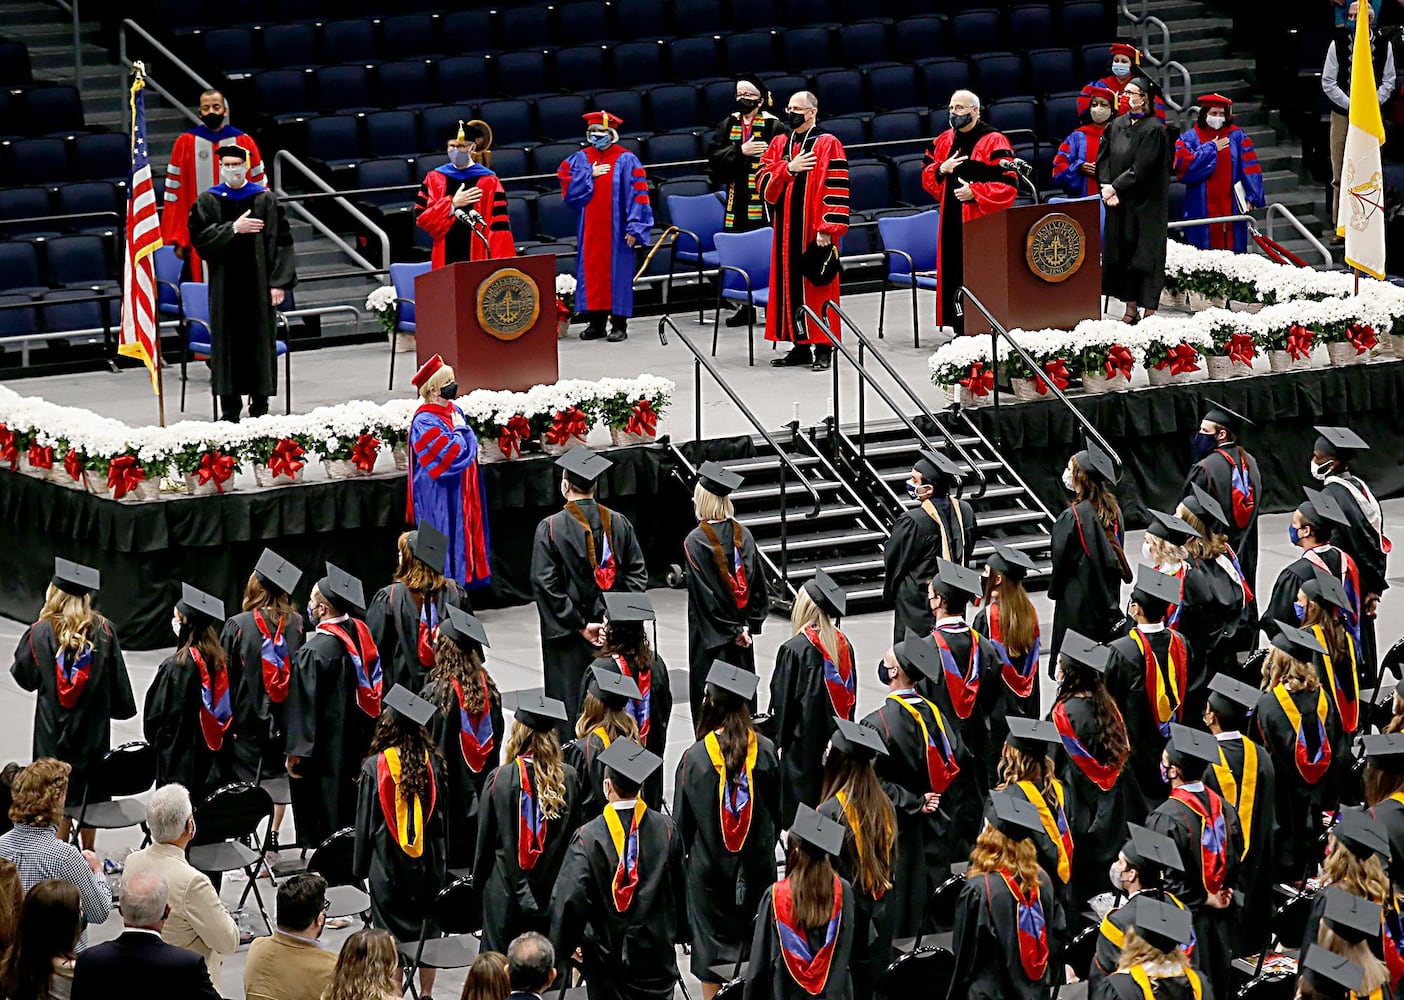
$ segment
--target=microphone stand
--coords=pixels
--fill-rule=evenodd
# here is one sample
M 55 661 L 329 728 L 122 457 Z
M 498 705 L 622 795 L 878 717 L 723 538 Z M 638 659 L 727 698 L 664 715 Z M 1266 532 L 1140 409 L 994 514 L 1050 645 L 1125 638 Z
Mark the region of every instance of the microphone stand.
M 487 259 L 491 259 L 492 255 L 489 241 L 486 235 L 481 231 L 487 221 L 479 214 L 480 222 L 473 222 L 469 212 L 459 210 L 455 210 L 454 214 L 457 219 L 469 227 L 471 231 L 481 242 Z

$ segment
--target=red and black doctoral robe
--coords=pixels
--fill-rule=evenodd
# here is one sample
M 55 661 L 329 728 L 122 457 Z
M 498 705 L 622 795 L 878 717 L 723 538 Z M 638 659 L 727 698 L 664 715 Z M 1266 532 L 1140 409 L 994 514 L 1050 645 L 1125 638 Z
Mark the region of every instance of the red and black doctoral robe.
M 423 180 L 416 198 L 415 215 L 417 225 L 433 237 L 432 268 L 438 268 L 453 262 L 484 259 L 499 258 L 514 256 L 516 251 L 510 225 L 505 191 L 497 175 L 481 165 L 473 164 L 462 170 L 446 164 L 429 172 Z M 486 220 L 487 249 L 469 225 L 459 220 L 454 213 L 452 198 L 462 185 L 477 186 L 482 192 L 482 198 L 472 206 Z

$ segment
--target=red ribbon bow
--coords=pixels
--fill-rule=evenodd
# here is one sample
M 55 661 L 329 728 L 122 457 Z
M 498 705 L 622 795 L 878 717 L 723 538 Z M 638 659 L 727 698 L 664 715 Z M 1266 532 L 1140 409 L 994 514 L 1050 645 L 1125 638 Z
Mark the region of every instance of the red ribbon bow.
M 352 451 L 351 460 L 354 465 L 363 472 L 370 472 L 375 463 L 376 457 L 381 444 L 379 440 L 369 433 L 361 433 Z
M 556 301 L 556 312 L 558 320 L 564 320 L 569 318 L 571 311 L 566 305 L 562 297 L 557 296 Z
M 30 446 L 28 453 L 29 464 L 33 467 L 45 469 L 53 469 L 55 454 L 52 446 L 42 446 L 35 443 Z
M 1252 336 L 1244 333 L 1234 333 L 1226 344 L 1226 352 L 1231 362 L 1246 365 L 1251 365 L 1252 360 L 1256 353 L 1256 346 Z
M 994 374 L 992 370 L 985 370 L 983 361 L 972 364 L 968 376 L 959 380 L 958 384 L 965 387 L 975 396 L 982 397 L 991 393 L 994 386 Z
M 1314 333 L 1310 329 L 1294 323 L 1289 329 L 1285 345 L 1285 350 L 1293 360 L 1300 360 L 1308 357 L 1312 349 L 1314 341 Z
M 277 442 L 269 459 L 268 465 L 273 477 L 286 476 L 291 479 L 295 478 L 297 472 L 303 468 L 306 463 L 301 460 L 305 454 L 305 450 L 295 440 L 288 438 L 282 438 Z
M 521 453 L 521 444 L 530 438 L 531 434 L 530 420 L 523 416 L 518 414 L 511 417 L 508 422 L 500 427 L 498 438 L 498 447 L 505 458 L 511 459 L 515 453 L 518 457 Z
M 73 480 L 78 481 L 82 481 L 84 474 L 84 465 L 79 455 L 74 448 L 69 448 L 64 460 L 64 468 Z
M 1134 363 L 1134 355 L 1130 349 L 1120 344 L 1115 344 L 1108 349 L 1107 356 L 1103 366 L 1108 379 L 1119 376 L 1130 379 Z
M 197 481 L 200 486 L 213 481 L 219 494 L 223 492 L 223 484 L 232 476 L 237 462 L 234 457 L 222 453 L 217 449 L 212 449 L 202 455 L 197 472 Z
M 108 485 L 112 490 L 114 499 L 121 499 L 146 479 L 145 470 L 139 466 L 135 457 L 130 455 L 122 455 L 112 459 L 109 464 Z
M 1348 329 L 1347 333 L 1349 342 L 1355 347 L 1357 355 L 1363 354 L 1372 349 L 1379 343 L 1374 327 L 1366 324 L 1352 324 Z
M 15 433 L 9 429 L 5 423 L 0 423 L 0 463 L 8 463 L 12 470 L 18 467 L 18 452 L 17 441 Z
M 1172 375 L 1178 375 L 1200 370 L 1197 363 L 1198 351 L 1192 346 L 1183 342 L 1168 349 L 1166 358 L 1152 367 L 1161 370 L 1168 366 Z
M 1059 358 L 1047 362 L 1042 365 L 1043 372 L 1060 391 L 1068 387 L 1071 376 L 1063 359 Z M 1034 379 L 1035 390 L 1041 395 L 1047 394 L 1048 386 L 1044 378 L 1036 375 Z
M 586 415 L 577 406 L 567 410 L 558 412 L 554 415 L 552 428 L 546 432 L 544 440 L 552 445 L 563 445 L 573 438 L 584 438 L 589 431 Z
M 634 406 L 625 426 L 625 432 L 637 435 L 656 436 L 656 429 L 658 416 L 649 399 L 640 399 Z

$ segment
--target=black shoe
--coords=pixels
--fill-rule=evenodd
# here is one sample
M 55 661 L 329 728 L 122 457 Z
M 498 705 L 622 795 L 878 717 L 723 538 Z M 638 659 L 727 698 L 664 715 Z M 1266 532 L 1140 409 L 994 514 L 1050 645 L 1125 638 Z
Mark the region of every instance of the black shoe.
M 579 339 L 586 341 L 604 339 L 607 335 L 604 325 L 588 325 L 579 335 Z
M 797 367 L 811 364 L 814 359 L 809 345 L 798 345 L 794 347 L 782 357 L 772 359 L 770 363 L 771 367 Z
M 611 328 L 606 338 L 607 342 L 616 343 L 626 340 L 628 336 L 626 329 L 618 327 Z
M 831 366 L 832 348 L 828 347 L 819 347 L 814 349 L 813 354 L 813 361 L 811 365 L 811 370 L 816 371 L 824 371 L 829 370 Z
M 755 310 L 752 306 L 743 305 L 730 317 L 725 321 L 725 325 L 730 328 L 746 327 L 752 324 L 755 320 Z

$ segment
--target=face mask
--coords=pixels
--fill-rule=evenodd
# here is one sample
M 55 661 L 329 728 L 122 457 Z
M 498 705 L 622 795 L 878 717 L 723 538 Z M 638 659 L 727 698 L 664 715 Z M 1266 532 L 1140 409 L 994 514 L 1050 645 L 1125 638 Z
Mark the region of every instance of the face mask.
M 885 660 L 881 659 L 877 663 L 877 676 L 881 685 L 886 686 L 891 683 L 892 677 L 890 672 L 886 665 Z
M 306 616 L 307 620 L 315 624 L 318 620 L 318 619 L 313 602 L 309 600 L 306 607 Z
M 586 135 L 588 143 L 598 150 L 604 150 L 610 147 L 613 143 L 613 137 L 608 133 L 591 133 Z
M 791 129 L 800 129 L 805 125 L 807 118 L 807 112 L 786 112 L 786 120 Z
M 224 167 L 222 166 L 220 171 L 222 180 L 224 184 L 231 188 L 239 188 L 243 186 L 246 180 L 247 172 L 247 166 Z
M 908 496 L 913 499 L 918 499 L 918 495 L 919 487 L 914 483 L 909 481 L 905 484 Z
M 1320 464 L 1314 462 L 1310 463 L 1310 472 L 1313 478 L 1319 481 L 1323 481 L 1327 478 L 1330 469 L 1332 465 L 1332 461 L 1328 461 Z
M 760 105 L 760 100 L 756 98 L 743 97 L 737 99 L 735 104 L 736 110 L 743 114 L 748 114 L 756 110 Z
M 1119 78 L 1125 78 L 1130 75 L 1131 67 L 1129 63 L 1113 63 L 1111 68 L 1114 75 Z
M 1305 606 L 1302 603 L 1294 602 L 1293 607 L 1297 622 L 1300 623 L 1304 621 L 1306 610 Z
M 1128 113 L 1135 116 L 1144 114 L 1145 98 L 1140 95 L 1131 95 L 1127 94 L 1124 98 Z
M 1109 120 L 1112 115 L 1110 107 L 1095 106 L 1090 109 L 1089 115 L 1093 122 L 1100 124 L 1104 123 Z
M 1159 766 L 1159 770 L 1162 781 L 1166 784 L 1169 785 L 1171 781 L 1170 774 L 1170 769 L 1168 765 L 1162 761 Z
M 472 151 L 459 148 L 453 148 L 448 150 L 448 155 L 450 162 L 455 168 L 462 169 L 469 165 L 472 159 Z
M 1297 526 L 1294 524 L 1289 523 L 1288 528 L 1288 535 L 1290 543 L 1295 546 L 1300 544 L 1300 532 Z
M 1191 458 L 1193 462 L 1201 461 L 1214 451 L 1217 442 L 1215 435 L 1199 431 L 1192 436 L 1190 446 Z
M 172 633 L 178 638 L 180 635 L 182 622 L 178 615 L 173 615 L 171 621 Z
M 1119 857 L 1111 863 L 1108 874 L 1110 883 L 1114 892 L 1119 893 L 1124 892 L 1123 880 L 1123 876 L 1125 869 Z
M 458 394 L 459 388 L 456 380 L 446 383 L 439 391 L 440 396 L 446 400 L 454 400 Z
M 1154 563 L 1155 559 L 1149 538 L 1143 540 L 1141 548 L 1141 552 L 1143 560 L 1149 563 Z
M 974 117 L 972 113 L 966 113 L 951 115 L 949 118 L 949 122 L 952 128 L 956 130 L 961 130 L 968 126 L 972 123 Z
M 225 116 L 222 114 L 209 113 L 200 115 L 200 121 L 209 131 L 214 132 L 221 130 L 224 125 Z
M 1216 115 L 1214 116 L 1206 116 L 1206 125 L 1211 129 L 1217 130 L 1223 128 L 1226 122 L 1226 117 Z
M 1073 481 L 1071 469 L 1065 468 L 1062 474 L 1061 482 L 1065 489 L 1071 492 L 1076 492 L 1076 487 Z

